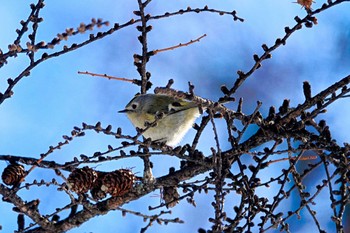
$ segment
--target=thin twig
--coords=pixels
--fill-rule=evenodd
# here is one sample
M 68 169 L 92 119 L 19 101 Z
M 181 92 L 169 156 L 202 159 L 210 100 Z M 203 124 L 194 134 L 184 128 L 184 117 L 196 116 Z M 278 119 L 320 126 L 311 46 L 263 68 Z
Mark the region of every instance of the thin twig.
M 105 78 L 109 79 L 110 80 L 115 80 L 129 82 L 134 83 L 135 81 L 135 79 L 122 78 L 118 77 L 110 76 L 106 74 L 99 74 L 86 71 L 85 72 L 81 71 L 78 71 L 78 74 L 82 74 L 94 76 Z
M 270 165 L 270 164 L 280 162 L 289 160 L 293 160 L 298 159 L 298 161 L 301 161 L 314 160 L 318 158 L 318 156 L 303 156 L 299 158 L 295 157 L 288 158 L 284 158 L 273 160 L 268 161 L 267 164 Z
M 186 43 L 181 43 L 177 45 L 166 48 L 161 49 L 153 50 L 154 55 L 158 53 L 172 50 L 182 47 L 184 47 L 194 43 L 198 42 L 203 38 L 208 35 L 205 34 L 201 36 L 194 40 L 192 40 Z

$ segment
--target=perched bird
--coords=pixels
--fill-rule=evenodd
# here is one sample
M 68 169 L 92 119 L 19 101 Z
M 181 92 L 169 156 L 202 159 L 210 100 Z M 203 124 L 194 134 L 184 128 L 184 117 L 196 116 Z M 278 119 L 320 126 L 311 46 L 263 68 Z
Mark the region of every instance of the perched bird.
M 145 129 L 147 124 L 146 122 L 151 123 L 155 121 L 157 116 L 161 116 L 159 120 L 156 121 L 156 125 L 148 128 L 143 133 L 144 138 L 150 138 L 154 141 L 159 142 L 164 142 L 169 146 L 173 146 L 177 145 L 192 126 L 195 120 L 200 114 L 198 106 L 196 103 L 182 99 L 175 98 L 171 96 L 160 94 L 142 94 L 134 97 L 126 106 L 124 110 L 118 111 L 121 113 L 126 113 L 133 125 L 141 129 Z

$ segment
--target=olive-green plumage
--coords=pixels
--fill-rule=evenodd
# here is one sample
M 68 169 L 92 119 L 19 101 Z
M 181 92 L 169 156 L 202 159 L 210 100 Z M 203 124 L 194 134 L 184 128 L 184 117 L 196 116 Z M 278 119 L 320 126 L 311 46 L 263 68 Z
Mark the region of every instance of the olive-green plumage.
M 185 100 L 175 98 L 171 96 L 156 94 L 143 94 L 135 97 L 127 104 L 124 110 L 120 111 L 126 113 L 128 117 L 135 127 L 145 129 L 145 122 L 151 123 L 155 121 L 155 115 L 163 113 L 164 117 L 157 121 L 157 125 L 149 128 L 143 133 L 144 137 L 150 138 L 154 141 L 166 142 L 167 145 L 172 146 L 178 144 L 185 134 L 192 126 L 196 118 L 200 115 L 198 107 L 195 103 Z

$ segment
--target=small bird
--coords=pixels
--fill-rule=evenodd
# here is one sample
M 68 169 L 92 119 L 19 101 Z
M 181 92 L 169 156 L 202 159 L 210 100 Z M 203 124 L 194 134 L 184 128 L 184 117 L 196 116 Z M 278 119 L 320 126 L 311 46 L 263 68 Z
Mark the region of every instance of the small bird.
M 164 142 L 169 146 L 173 146 L 177 145 L 192 126 L 196 118 L 200 116 L 200 112 L 197 104 L 193 102 L 182 99 L 174 98 L 174 97 L 162 94 L 142 94 L 134 97 L 126 106 L 124 110 L 118 111 L 121 113 L 126 113 L 129 119 L 136 128 L 145 129 L 147 124 L 146 122 L 151 123 L 155 121 L 157 115 L 163 115 L 161 119 L 157 120 L 156 125 L 147 129 L 142 135 L 146 138 L 150 138 L 156 142 Z

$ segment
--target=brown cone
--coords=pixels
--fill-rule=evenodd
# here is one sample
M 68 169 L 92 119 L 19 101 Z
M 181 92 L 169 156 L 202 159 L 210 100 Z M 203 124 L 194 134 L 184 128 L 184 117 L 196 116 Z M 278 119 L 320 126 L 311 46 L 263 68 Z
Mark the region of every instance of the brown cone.
M 67 180 L 68 180 L 68 185 L 72 191 L 76 192 L 77 193 L 85 193 L 91 189 L 94 185 L 98 177 L 98 176 L 97 172 L 90 168 L 86 166 L 81 169 L 75 169 L 69 176 Z
M 7 185 L 18 185 L 25 176 L 25 171 L 23 166 L 18 164 L 9 164 L 4 170 L 2 174 L 2 178 L 3 182 Z
M 126 169 L 122 169 L 111 172 L 99 172 L 99 176 L 95 186 L 91 191 L 92 196 L 96 199 L 100 199 L 105 198 L 108 193 L 112 196 L 121 196 L 128 192 L 133 186 L 134 183 L 136 179 L 134 175 L 130 170 Z
M 166 204 L 167 209 L 168 208 L 171 208 L 175 206 L 179 203 L 179 194 L 176 186 L 169 186 L 167 187 L 163 187 L 163 198 Z

